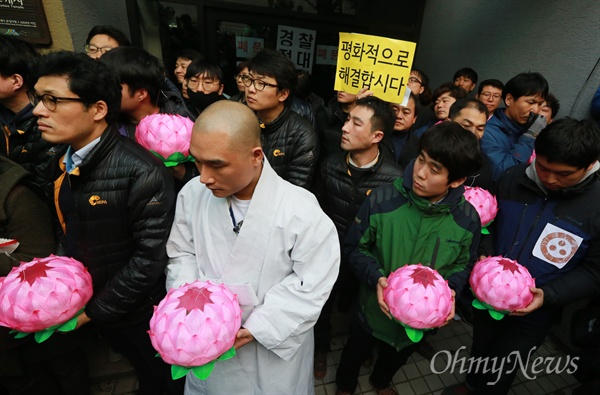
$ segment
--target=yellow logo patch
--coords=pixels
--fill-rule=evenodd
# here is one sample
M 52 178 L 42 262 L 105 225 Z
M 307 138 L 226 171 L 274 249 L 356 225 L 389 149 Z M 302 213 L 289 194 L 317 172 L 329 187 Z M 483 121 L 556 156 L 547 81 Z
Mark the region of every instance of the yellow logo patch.
M 104 200 L 99 197 L 101 196 L 96 195 L 92 195 L 89 199 L 90 206 L 91 204 L 92 206 L 99 205 L 104 205 L 108 204 L 107 200 Z
M 279 149 L 275 149 L 273 152 L 273 155 L 276 157 L 280 156 L 284 156 L 286 154 Z

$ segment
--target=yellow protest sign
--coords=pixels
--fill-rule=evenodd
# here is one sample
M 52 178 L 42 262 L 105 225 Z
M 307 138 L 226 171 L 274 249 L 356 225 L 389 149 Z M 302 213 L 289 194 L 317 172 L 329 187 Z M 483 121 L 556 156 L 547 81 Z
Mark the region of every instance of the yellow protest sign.
M 334 89 L 356 94 L 361 88 L 366 87 L 378 97 L 389 102 L 399 103 L 403 102 L 416 48 L 416 43 L 383 37 L 352 33 L 340 33 L 336 72 L 336 76 Z

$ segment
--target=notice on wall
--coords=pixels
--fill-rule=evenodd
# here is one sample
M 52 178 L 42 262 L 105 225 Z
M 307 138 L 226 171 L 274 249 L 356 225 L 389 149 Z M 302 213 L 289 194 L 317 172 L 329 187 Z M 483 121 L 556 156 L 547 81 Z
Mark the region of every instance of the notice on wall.
M 248 59 L 258 52 L 264 48 L 264 39 L 262 38 L 239 36 L 236 35 L 236 57 L 239 58 Z
M 317 45 L 316 50 L 315 63 L 321 65 L 337 65 L 338 47 L 336 46 Z
M 289 57 L 299 70 L 311 71 L 313 63 L 313 56 L 315 48 L 316 34 L 315 30 L 302 29 L 294 27 L 279 25 L 278 27 L 277 44 L 277 50 Z
M 350 33 L 340 33 L 336 70 L 335 89 L 352 93 L 356 93 L 362 88 L 367 88 L 383 100 L 396 103 L 401 103 L 405 101 L 407 90 L 406 84 L 410 75 L 417 43 L 369 35 Z
M 0 0 L 0 34 L 9 35 L 13 35 L 31 43 L 45 45 L 50 45 L 52 42 L 45 14 L 43 7 L 42 0 Z

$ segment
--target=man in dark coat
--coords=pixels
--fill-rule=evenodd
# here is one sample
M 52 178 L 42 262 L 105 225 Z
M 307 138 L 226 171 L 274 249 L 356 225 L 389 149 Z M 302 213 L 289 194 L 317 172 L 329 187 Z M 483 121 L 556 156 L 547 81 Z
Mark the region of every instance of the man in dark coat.
M 113 124 L 119 111 L 121 87 L 116 77 L 104 63 L 95 61 L 84 55 L 65 51 L 52 53 L 41 58 L 37 65 L 33 90 L 29 94 L 43 139 L 53 143 L 62 143 L 69 146 L 65 155 L 56 164 L 54 173 L 56 213 L 62 229 L 62 245 L 65 255 L 71 256 L 83 263 L 91 274 L 94 286 L 94 295 L 77 319 L 77 329 L 90 322 L 94 324 L 115 350 L 128 358 L 136 370 L 141 394 L 181 393 L 182 383 L 171 380 L 169 366 L 156 357 L 146 332 L 153 308 L 164 296 L 164 272 L 167 262 L 165 245 L 173 218 L 174 198 L 173 182 L 166 169 L 154 156 L 132 140 L 121 136 Z M 79 394 L 87 393 L 90 389 L 81 388 Z

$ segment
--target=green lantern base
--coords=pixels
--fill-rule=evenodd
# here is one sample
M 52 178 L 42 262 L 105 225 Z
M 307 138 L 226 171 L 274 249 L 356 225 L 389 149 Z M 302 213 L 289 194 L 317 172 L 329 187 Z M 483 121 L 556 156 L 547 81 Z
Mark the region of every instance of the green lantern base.
M 194 162 L 194 158 L 190 155 L 186 156 L 180 152 L 176 152 L 172 154 L 166 158 L 154 151 L 149 151 L 159 158 L 164 163 L 166 167 L 173 167 L 186 162 Z
M 71 331 L 75 329 L 77 325 L 77 317 L 85 310 L 83 308 L 77 312 L 74 317 L 64 323 L 55 325 L 43 330 L 36 332 L 21 332 L 16 330 L 12 330 L 8 333 L 15 334 L 16 339 L 23 338 L 33 333 L 34 334 L 34 338 L 37 343 L 41 343 L 48 339 L 55 331 L 63 332 L 67 332 Z
M 510 313 L 509 311 L 505 311 L 497 310 L 493 307 L 485 302 L 481 301 L 475 297 L 475 298 L 472 302 L 472 306 L 477 309 L 480 310 L 488 310 L 488 312 L 493 319 L 497 320 L 501 320 L 505 316 Z M 475 296 L 474 291 L 471 290 Z
M 173 364 L 171 367 L 172 379 L 176 380 L 186 376 L 189 371 L 192 371 L 197 378 L 201 380 L 207 379 L 213 370 L 216 361 L 223 361 L 232 358 L 236 353 L 235 349 L 236 348 L 232 347 L 216 359 L 205 364 L 200 366 L 192 367 L 187 367 Z M 161 356 L 158 353 L 157 356 Z

